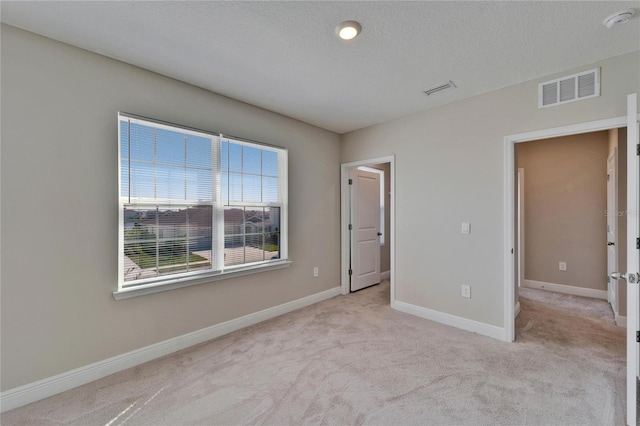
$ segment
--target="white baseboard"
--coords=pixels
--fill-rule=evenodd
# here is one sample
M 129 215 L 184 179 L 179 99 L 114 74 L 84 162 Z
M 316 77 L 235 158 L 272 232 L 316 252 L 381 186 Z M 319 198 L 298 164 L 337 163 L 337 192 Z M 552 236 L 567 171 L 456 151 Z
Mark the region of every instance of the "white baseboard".
M 448 314 L 422 307 L 399 301 L 392 301 L 391 307 L 399 311 L 414 315 L 437 322 L 482 335 L 505 341 L 509 341 L 506 335 L 506 331 L 504 328 L 495 326 L 469 319 Z
M 519 315 L 521 308 L 520 302 L 519 301 L 515 303 L 514 310 L 514 320 Z
M 385 272 L 381 272 L 380 277 L 381 280 L 390 279 L 390 271 L 383 271 Z
M 74 388 L 118 372 L 189 347 L 224 335 L 243 328 L 331 298 L 341 294 L 341 287 L 336 287 L 331 289 L 218 324 L 123 354 L 25 385 L 0 393 L 0 412 L 4 412 Z
M 615 322 L 617 326 L 626 328 L 627 326 L 627 317 L 625 316 L 621 316 L 617 314 L 615 314 Z
M 559 284 L 542 282 L 533 280 L 525 280 L 523 282 L 523 286 L 528 288 L 539 289 L 574 295 L 599 299 L 608 300 L 608 292 L 605 290 L 598 290 L 572 286 Z

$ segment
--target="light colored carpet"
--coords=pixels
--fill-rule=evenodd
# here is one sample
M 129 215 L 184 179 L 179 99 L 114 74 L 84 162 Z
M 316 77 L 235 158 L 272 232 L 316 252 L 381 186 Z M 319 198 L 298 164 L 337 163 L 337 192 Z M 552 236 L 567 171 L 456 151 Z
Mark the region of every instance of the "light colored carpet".
M 75 424 L 80 425 L 172 425 L 191 424 L 214 425 L 258 424 L 285 425 L 314 424 L 345 425 L 366 424 L 391 425 L 521 425 L 623 425 L 625 330 L 615 326 L 606 302 L 527 290 L 521 296 L 522 311 L 517 322 L 517 343 L 506 343 L 394 311 L 389 306 L 389 283 L 385 283 L 353 294 L 341 296 L 248 328 L 4 414 L 1 419 L 3 425 Z

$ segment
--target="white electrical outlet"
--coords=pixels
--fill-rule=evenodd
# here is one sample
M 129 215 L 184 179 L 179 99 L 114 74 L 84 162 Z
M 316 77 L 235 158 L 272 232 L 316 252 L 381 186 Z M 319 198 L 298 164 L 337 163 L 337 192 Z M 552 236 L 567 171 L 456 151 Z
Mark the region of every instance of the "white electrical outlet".
M 471 294 L 470 287 L 469 285 L 462 285 L 461 288 L 461 296 L 467 298 L 471 298 Z
M 559 262 L 559 270 L 562 271 L 567 271 L 567 264 L 568 263 L 560 261 L 562 262 Z
M 319 275 L 319 269 L 318 267 L 314 267 L 313 270 L 313 275 L 314 277 L 318 277 Z

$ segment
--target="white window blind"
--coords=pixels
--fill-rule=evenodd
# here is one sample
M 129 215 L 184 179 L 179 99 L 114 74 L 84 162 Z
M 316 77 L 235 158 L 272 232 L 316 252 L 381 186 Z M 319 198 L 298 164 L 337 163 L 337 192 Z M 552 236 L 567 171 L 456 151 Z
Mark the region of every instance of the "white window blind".
M 157 122 L 119 113 L 120 223 L 119 260 L 120 268 L 119 289 L 145 285 L 159 285 L 179 279 L 199 278 L 208 274 L 223 274 L 227 271 L 249 266 L 253 267 L 286 258 L 286 168 L 287 154 L 285 149 L 221 137 L 220 135 Z
M 223 139 L 221 145 L 221 197 L 224 208 L 224 265 L 229 266 L 278 259 L 280 258 L 281 213 L 283 204 L 279 164 L 284 162 L 283 151 L 276 149 L 256 146 L 245 142 L 229 139 Z

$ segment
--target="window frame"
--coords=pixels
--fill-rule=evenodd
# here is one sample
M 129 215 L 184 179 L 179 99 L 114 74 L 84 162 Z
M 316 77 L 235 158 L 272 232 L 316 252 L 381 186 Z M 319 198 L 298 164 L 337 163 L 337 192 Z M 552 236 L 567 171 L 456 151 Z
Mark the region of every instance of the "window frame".
M 288 152 L 286 148 L 210 131 L 193 128 L 124 112 L 117 112 L 118 132 L 118 289 L 112 293 L 116 300 L 240 276 L 289 267 L 292 262 L 288 259 Z M 169 275 L 152 277 L 131 281 L 125 281 L 124 274 L 125 223 L 124 218 L 124 207 L 130 205 L 135 208 L 136 204 L 131 202 L 131 193 L 126 197 L 122 197 L 122 132 L 120 127 L 122 122 L 132 122 L 176 132 L 211 138 L 212 144 L 212 201 L 203 204 L 200 200 L 186 200 L 140 199 L 137 205 L 183 207 L 208 205 L 212 206 L 211 249 L 211 264 L 209 269 L 183 272 Z M 221 149 L 223 141 L 264 150 L 276 152 L 278 156 L 278 184 L 279 202 L 232 202 L 223 203 L 221 195 Z M 224 266 L 225 235 L 224 230 L 224 211 L 226 206 L 261 207 L 276 207 L 280 209 L 279 259 L 272 259 L 235 265 Z M 214 265 L 215 259 L 223 258 Z

